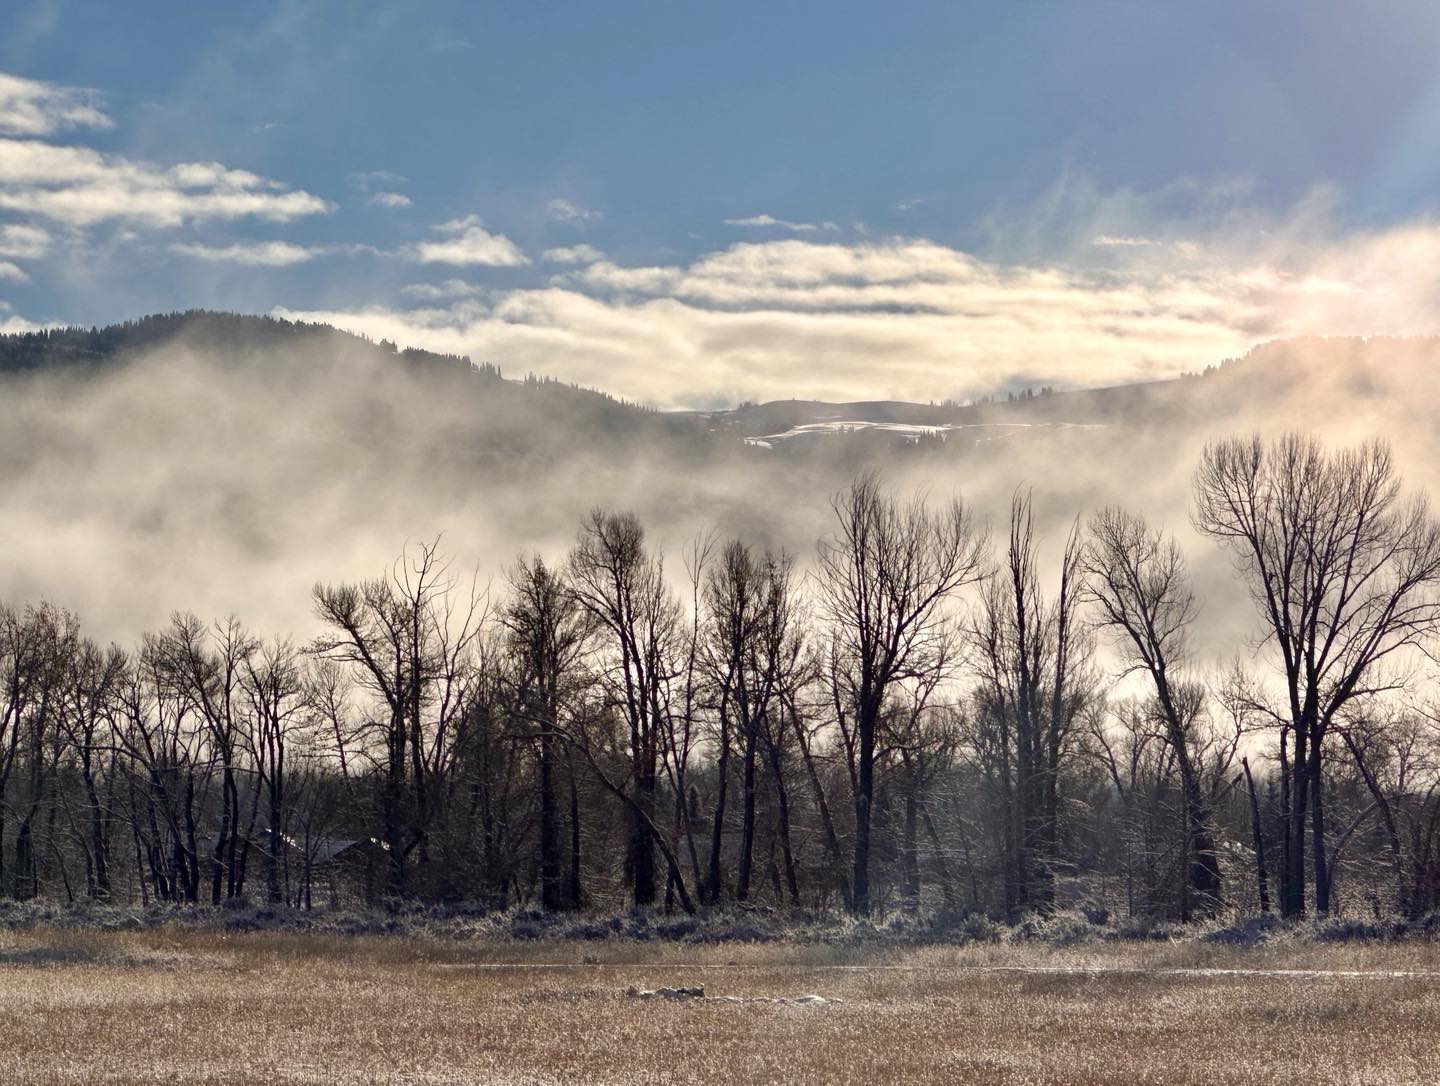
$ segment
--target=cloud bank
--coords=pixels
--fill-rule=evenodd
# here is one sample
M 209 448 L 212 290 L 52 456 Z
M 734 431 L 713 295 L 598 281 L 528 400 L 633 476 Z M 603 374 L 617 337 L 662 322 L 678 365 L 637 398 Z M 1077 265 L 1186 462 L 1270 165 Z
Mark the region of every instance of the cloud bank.
M 254 217 L 275 223 L 330 211 L 334 205 L 305 191 L 288 189 L 282 184 L 247 171 L 230 169 L 218 163 L 190 162 L 164 168 L 87 148 L 7 138 L 0 139 L 0 209 L 33 215 L 68 225 L 87 227 L 109 220 L 131 221 L 151 226 L 170 227 L 209 220 Z
M 1112 259 L 1100 269 L 1063 262 L 1006 263 L 918 237 L 848 244 L 796 239 L 737 244 L 682 264 L 623 266 L 598 258 L 558 273 L 539 286 L 496 290 L 483 297 L 451 294 L 450 305 L 280 311 L 295 319 L 323 320 L 379 338 L 485 357 L 666 407 L 704 407 L 750 399 L 964 399 L 1026 385 L 1090 386 L 1165 378 L 1202 368 L 1268 339 L 1307 334 L 1427 334 L 1440 332 L 1440 224 L 1421 222 L 1367 234 L 1278 227 L 1252 240 L 1219 235 L 1204 242 L 1103 246 Z
M 88 89 L 62 86 L 0 72 L 0 133 L 32 137 L 50 135 L 64 130 L 83 128 L 107 129 L 113 127 L 113 120 L 102 111 L 99 93 Z

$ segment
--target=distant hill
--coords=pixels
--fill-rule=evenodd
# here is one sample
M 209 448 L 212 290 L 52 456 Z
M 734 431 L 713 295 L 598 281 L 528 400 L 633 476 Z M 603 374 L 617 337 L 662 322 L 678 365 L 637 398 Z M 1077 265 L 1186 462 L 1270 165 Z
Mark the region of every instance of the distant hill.
M 74 378 L 103 373 L 162 350 L 203 356 L 229 366 L 251 365 L 259 377 L 284 377 L 283 367 L 311 354 L 346 362 L 334 374 L 343 379 L 348 374 L 367 380 L 386 369 L 422 379 L 503 413 L 508 406 L 532 416 L 538 404 L 556 416 L 553 421 L 615 434 L 695 431 L 688 421 L 593 390 L 533 375 L 510 381 L 493 362 L 473 362 L 468 356 L 444 354 L 374 340 L 321 323 L 296 322 L 275 317 L 200 310 L 146 316 L 106 327 L 66 327 L 0 336 L 0 377 L 52 374 Z
M 1192 374 L 1165 380 L 1079 390 L 1030 389 L 972 403 L 918 403 L 899 401 L 832 402 L 794 399 L 743 405 L 731 410 L 697 413 L 709 428 L 770 449 L 797 449 L 833 439 L 917 443 L 929 437 L 984 442 L 996 433 L 1079 427 L 1202 427 L 1231 423 L 1264 406 L 1268 417 L 1254 421 L 1301 426 L 1305 410 L 1335 408 L 1440 406 L 1440 338 L 1314 337 L 1273 341 Z
M 151 315 L 105 327 L 66 327 L 0 336 L 0 373 L 10 373 L 103 366 L 182 339 L 194 348 L 225 348 L 272 349 L 301 343 L 330 346 L 348 346 L 361 351 L 378 347 L 371 340 L 324 324 L 297 322 L 265 316 L 198 310 Z M 473 366 L 468 358 L 409 349 L 402 353 L 406 360 L 469 369 Z M 499 377 L 496 367 L 486 364 L 475 369 L 484 376 Z
M 75 376 L 123 364 L 158 349 L 180 349 L 231 362 L 241 358 L 278 368 L 302 351 L 363 361 L 350 372 L 370 375 L 376 365 L 438 381 L 501 416 L 512 406 L 528 419 L 553 413 L 553 425 L 603 434 L 736 442 L 773 451 L 860 444 L 869 449 L 910 448 L 932 439 L 984 443 L 999 433 L 1068 427 L 1200 424 L 1262 402 L 1274 408 L 1324 394 L 1352 403 L 1400 391 L 1426 399 L 1440 370 L 1440 338 L 1311 338 L 1274 341 L 1180 378 L 1083 390 L 1030 389 L 963 404 L 886 401 L 833 402 L 797 399 L 742 405 L 731 410 L 663 413 L 592 390 L 533 375 L 509 381 L 495 363 L 375 341 L 328 325 L 233 313 L 196 310 L 143 317 L 106 327 L 71 327 L 0 336 L 0 376 L 60 373 Z

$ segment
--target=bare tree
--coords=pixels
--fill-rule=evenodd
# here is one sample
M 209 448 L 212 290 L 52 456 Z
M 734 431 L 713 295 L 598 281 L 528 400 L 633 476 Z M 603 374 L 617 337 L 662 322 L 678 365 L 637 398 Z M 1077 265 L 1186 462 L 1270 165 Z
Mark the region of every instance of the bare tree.
M 794 628 L 793 560 L 787 553 L 758 555 L 739 540 L 726 545 L 706 582 L 707 656 L 719 699 L 717 794 L 706 888 L 707 899 L 717 901 L 721 891 L 721 860 L 731 748 L 736 745 L 740 758 L 742 827 L 734 898 L 740 901 L 749 899 L 756 833 L 756 807 L 762 753 L 776 770 L 786 729 L 775 726 L 783 720 L 780 694 L 795 672 L 799 651 Z M 787 824 L 781 834 L 789 871 L 794 873 Z M 788 798 L 780 781 L 782 819 L 788 820 Z
M 614 514 L 595 509 L 583 523 L 568 566 L 574 598 L 594 622 L 604 649 L 606 678 L 612 700 L 624 716 L 629 732 L 631 829 L 627 862 L 634 902 L 638 905 L 654 904 L 657 894 L 655 863 L 658 768 L 664 715 L 663 698 L 672 644 L 679 622 L 679 608 L 665 585 L 662 560 L 647 550 L 641 525 L 632 514 Z
M 78 619 L 74 614 L 46 603 L 29 609 L 11 635 L 23 639 L 12 655 L 12 665 L 18 674 L 11 676 L 12 689 L 21 693 L 12 699 L 10 748 L 4 758 L 12 763 L 19 748 L 25 770 L 23 800 L 18 804 L 13 889 L 16 898 L 36 897 L 41 891 L 40 852 L 38 844 L 40 814 L 50 800 L 60 772 L 60 746 L 67 674 L 80 639 Z
M 249 836 L 243 832 L 239 775 L 243 741 L 249 730 L 243 715 L 247 706 L 241 684 L 251 657 L 258 646 L 233 617 L 208 629 L 195 615 L 176 615 L 166 633 L 155 641 L 154 650 L 171 683 L 207 727 L 210 753 L 218 761 L 221 774 L 221 820 L 211 854 L 211 904 L 242 894 L 244 881 L 243 843 Z
M 84 811 L 84 828 L 77 827 L 77 836 L 84 842 L 88 893 L 101 901 L 111 897 L 111 841 L 114 818 L 114 743 L 112 732 L 115 698 L 127 674 L 128 661 L 117 645 L 103 651 L 87 637 L 77 644 L 73 658 L 67 662 L 67 681 L 61 723 L 80 778 Z
M 794 557 L 783 551 L 776 555 L 767 553 L 764 564 L 766 572 L 766 618 L 760 644 L 761 673 L 767 678 L 764 708 L 757 718 L 760 738 L 769 765 L 777 812 L 776 834 L 781 848 L 785 884 L 791 903 L 797 905 L 801 896 L 793 836 L 792 798 L 789 780 L 792 744 L 796 734 L 794 700 L 789 694 L 807 683 L 811 674 L 808 653 L 807 615 L 795 581 Z
M 576 680 L 591 629 L 590 616 L 578 605 L 563 577 L 550 569 L 538 555 L 530 559 L 520 558 L 509 571 L 510 597 L 500 611 L 500 619 L 508 634 L 509 648 L 519 662 L 519 709 L 534 737 L 539 825 L 541 900 L 545 908 L 553 910 L 577 904 L 567 898 L 562 867 L 556 752 L 561 743 L 562 709 Z
M 405 894 L 410 856 L 416 854 L 422 866 L 428 858 L 428 835 L 445 797 L 444 779 L 457 749 L 456 732 L 463 722 L 473 672 L 472 655 L 486 623 L 485 597 L 473 579 L 467 594 L 458 593 L 447 562 L 439 553 L 438 540 L 416 546 L 398 560 L 387 577 L 352 585 L 317 585 L 313 592 L 317 615 L 332 631 L 311 643 L 310 653 L 341 663 L 361 691 L 374 697 L 379 718 L 368 718 L 352 737 L 361 744 L 350 754 L 377 761 L 381 769 L 380 816 L 382 841 L 390 862 L 389 884 L 393 893 Z
M 292 783 L 296 775 L 291 764 L 297 742 L 306 742 L 312 718 L 308 687 L 302 655 L 289 640 L 277 639 L 258 647 L 245 658 L 242 685 L 250 706 L 250 727 L 245 737 L 256 773 L 256 800 L 263 794 L 266 804 L 265 847 L 264 859 L 267 900 L 274 905 L 288 899 L 287 857 L 290 851 L 287 834 L 294 799 Z
M 1285 917 L 1302 916 L 1306 907 L 1305 835 L 1309 814 L 1316 909 L 1323 914 L 1330 909 L 1331 880 L 1326 835 L 1323 779 L 1325 742 L 1338 715 L 1353 702 L 1396 685 L 1386 665 L 1404 666 L 1408 651 L 1425 645 L 1440 627 L 1440 529 L 1422 497 L 1402 501 L 1400 479 L 1388 445 L 1378 441 L 1336 452 L 1326 451 L 1314 437 L 1290 433 L 1267 445 L 1258 436 L 1208 444 L 1194 476 L 1195 526 L 1229 549 L 1265 624 L 1265 640 L 1277 650 L 1285 702 L 1276 712 L 1291 746 L 1281 754 L 1290 774 L 1280 901 Z
M 1149 527 L 1143 519 L 1112 506 L 1096 514 L 1089 523 L 1090 542 L 1085 562 L 1089 598 L 1095 603 L 1101 625 L 1113 631 L 1129 671 L 1143 671 L 1152 683 L 1158 716 L 1179 771 L 1188 837 L 1188 886 L 1200 911 L 1212 911 L 1221 903 L 1221 878 L 1210 812 L 1195 759 L 1197 737 L 1195 723 L 1204 692 L 1183 682 L 1183 672 L 1190 658 L 1189 635 L 1197 610 L 1185 560 L 1176 543 Z
M 159 638 L 147 636 L 116 698 L 116 738 L 128 778 L 129 816 L 137 854 L 138 879 L 149 883 L 157 900 L 198 902 L 203 868 L 198 838 L 203 797 L 208 784 L 209 764 L 204 723 L 193 710 L 193 701 L 178 685 Z
M 49 647 L 42 612 L 32 608 L 21 614 L 7 607 L 0 607 L 0 681 L 4 682 L 0 695 L 0 894 L 6 893 L 5 840 L 11 774 L 18 764 L 23 765 L 21 745 L 22 737 L 42 696 L 46 681 L 46 660 Z
M 863 474 L 832 500 L 837 531 L 819 544 L 817 579 L 820 608 L 829 628 L 842 711 L 852 714 L 855 739 L 855 833 L 851 907 L 861 915 L 871 910 L 870 875 L 871 836 L 876 744 L 886 700 L 899 685 L 924 679 L 956 659 L 952 646 L 955 631 L 946 607 L 958 590 L 980 579 L 987 539 L 958 498 L 932 511 L 920 495 L 901 503 L 885 493 L 876 474 Z
M 678 854 L 683 841 L 689 859 L 692 878 L 699 888 L 701 884 L 699 852 L 694 833 L 700 818 L 697 793 L 691 779 L 692 762 L 704 739 L 701 719 L 706 685 L 703 646 L 705 621 L 704 586 L 715 545 L 714 534 L 706 530 L 693 538 L 683 554 L 690 596 L 688 620 L 684 624 L 682 659 L 670 671 L 666 686 L 662 758 L 672 791 L 672 849 Z M 678 887 L 673 874 L 667 879 L 666 909 L 671 910 Z
M 989 746 L 981 762 L 990 769 L 1005 816 L 1003 823 L 1007 913 L 1015 916 L 1031 908 L 1047 909 L 1053 904 L 1055 871 L 1058 865 L 1061 761 L 1089 692 L 1086 688 L 1089 639 L 1077 613 L 1083 587 L 1079 525 L 1072 527 L 1063 552 L 1057 593 L 1052 602 L 1043 595 L 1039 584 L 1038 553 L 1030 494 L 1017 492 L 1012 501 L 1007 545 L 1002 566 L 988 579 L 971 633 L 980 681 L 975 699 L 976 727 L 973 734 Z

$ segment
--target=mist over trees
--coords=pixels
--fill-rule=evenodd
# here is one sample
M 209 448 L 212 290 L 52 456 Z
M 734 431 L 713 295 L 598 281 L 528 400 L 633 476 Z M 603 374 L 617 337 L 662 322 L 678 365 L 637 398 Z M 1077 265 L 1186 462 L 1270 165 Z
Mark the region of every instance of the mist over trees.
M 1229 556 L 1254 608 L 1251 642 L 1218 661 L 1200 651 L 1206 608 L 1170 529 L 1118 506 L 1101 507 L 1052 538 L 1037 529 L 1033 495 L 1017 489 L 1006 518 L 987 526 L 961 499 L 935 500 L 864 471 L 833 496 L 828 530 L 806 554 L 706 532 L 668 556 L 633 513 L 595 508 L 562 554 L 523 553 L 497 571 L 460 569 L 440 539 L 412 544 L 373 579 L 316 584 L 310 603 L 321 632 L 305 642 L 183 613 L 130 647 L 96 644 L 75 615 L 45 602 L 0 607 L 0 894 L 16 898 L 214 904 L 243 899 L 299 908 L 417 902 L 573 910 L 631 905 L 689 911 L 736 903 L 808 910 L 981 912 L 1007 920 L 1077 905 L 1129 916 L 1199 918 L 1225 911 L 1419 916 L 1440 907 L 1440 709 L 1432 676 L 1440 624 L 1440 526 L 1421 495 L 1405 489 L 1385 444 L 1332 448 L 1307 435 L 1212 442 L 1192 473 L 1194 527 Z

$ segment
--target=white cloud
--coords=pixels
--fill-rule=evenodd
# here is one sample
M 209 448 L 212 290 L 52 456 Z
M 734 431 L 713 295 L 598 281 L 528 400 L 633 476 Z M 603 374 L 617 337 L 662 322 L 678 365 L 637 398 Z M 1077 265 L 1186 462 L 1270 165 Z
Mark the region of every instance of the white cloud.
M 586 243 L 574 246 L 554 248 L 546 250 L 542 253 L 542 258 L 548 262 L 562 264 L 587 264 L 602 260 L 605 254 Z
M 864 244 L 826 244 L 797 239 L 735 245 L 679 266 L 623 267 L 601 260 L 559 275 L 544 287 L 461 295 L 450 306 L 290 314 L 335 323 L 383 338 L 504 361 L 507 369 L 533 370 L 668 407 L 803 395 L 831 399 L 970 397 L 1025 383 L 1086 386 L 1170 377 L 1230 357 L 1265 339 L 1304 334 L 1440 334 L 1440 224 L 1424 222 L 1371 234 L 1341 234 L 1306 217 L 1236 239 L 1216 235 L 1187 256 L 1173 245 L 1114 247 L 1104 268 L 1087 270 L 1051 262 L 1004 263 L 922 239 L 896 238 Z
M 603 218 L 603 214 L 598 211 L 584 208 L 567 199 L 557 198 L 548 201 L 545 210 L 547 218 L 576 228 L 583 229 Z
M 811 233 L 821 231 L 831 232 L 838 231 L 838 225 L 829 221 L 817 224 L 779 219 L 766 213 L 742 218 L 733 218 L 724 220 L 725 225 L 750 228 L 777 228 L 799 233 Z
M 218 163 L 184 163 L 164 168 L 83 147 L 50 145 L 42 142 L 0 138 L 0 207 L 84 228 L 107 220 L 128 221 L 156 227 L 172 227 L 196 221 L 253 217 L 280 223 L 334 209 L 330 202 L 244 170 L 230 169 Z
M 907 212 L 913 210 L 927 202 L 924 197 L 916 196 L 900 201 L 896 206 L 896 210 L 902 212 Z
M 0 335 L 22 334 L 39 331 L 49 328 L 60 327 L 57 323 L 39 323 L 27 320 L 19 316 L 8 316 L 0 320 Z M 0 310 L 8 310 L 8 306 L 0 305 Z
M 487 294 L 486 288 L 458 279 L 451 278 L 438 284 L 424 283 L 407 284 L 401 288 L 401 294 L 421 300 L 433 301 L 475 297 Z
M 41 228 L 26 224 L 0 224 L 0 257 L 19 259 L 37 259 L 43 257 L 49 249 L 50 239 L 49 233 Z
M 411 199 L 407 196 L 398 192 L 382 191 L 371 196 L 367 202 L 370 205 L 394 209 L 406 208 L 412 205 Z
M 411 249 L 411 258 L 422 263 L 439 263 L 463 266 L 474 265 L 503 267 L 524 265 L 531 262 L 516 245 L 502 234 L 492 234 L 484 228 L 478 216 L 471 215 L 441 224 L 433 228 L 444 236 L 441 240 L 420 242 Z
M 578 271 L 558 276 L 554 280 L 557 285 L 581 284 L 606 292 L 653 294 L 666 292 L 676 286 L 684 275 L 680 268 L 671 266 L 653 266 L 623 267 L 604 260 L 592 263 Z
M 113 121 L 100 109 L 100 97 L 94 91 L 36 81 L 0 72 L 0 133 L 30 137 L 47 136 L 60 131 L 83 127 L 107 129 L 113 126 Z
M 1121 248 L 1152 247 L 1161 244 L 1150 238 L 1144 237 L 1102 234 L 1096 236 L 1091 243 L 1098 247 L 1117 247 Z
M 0 259 L 0 281 L 7 281 L 21 283 L 29 283 L 29 277 L 19 266 L 12 262 Z
M 283 241 L 240 242 L 223 246 L 209 246 L 201 244 L 177 244 L 170 246 L 170 252 L 211 263 L 259 267 L 282 267 L 308 262 L 324 250 L 299 246 Z

